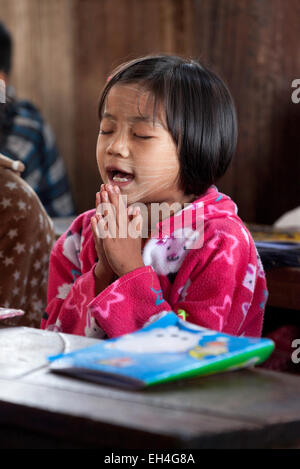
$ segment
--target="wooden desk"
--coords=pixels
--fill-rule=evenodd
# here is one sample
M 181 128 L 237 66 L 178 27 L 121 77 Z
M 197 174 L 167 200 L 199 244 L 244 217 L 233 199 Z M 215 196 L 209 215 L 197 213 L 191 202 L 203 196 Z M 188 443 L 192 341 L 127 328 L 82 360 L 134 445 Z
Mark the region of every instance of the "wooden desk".
M 95 343 L 93 339 L 27 328 L 0 329 L 0 446 L 7 448 L 115 448 L 173 449 L 192 448 L 294 447 L 300 444 L 300 377 L 268 371 L 262 369 L 244 370 L 165 384 L 142 391 L 132 392 L 103 386 L 53 374 L 48 371 L 47 355 L 68 351 Z
M 300 267 L 281 267 L 266 270 L 266 275 L 269 294 L 268 305 L 274 307 L 300 310 Z M 270 225 L 259 225 L 251 223 L 247 223 L 247 226 L 250 231 L 252 236 L 255 241 L 264 241 L 277 242 L 275 241 L 289 242 L 293 241 L 300 242 L 300 231 L 298 227 L 280 228 Z
M 58 217 L 52 218 L 53 225 L 56 238 L 57 239 L 69 228 L 72 223 L 76 218 L 77 217 L 74 216 L 70 217 Z

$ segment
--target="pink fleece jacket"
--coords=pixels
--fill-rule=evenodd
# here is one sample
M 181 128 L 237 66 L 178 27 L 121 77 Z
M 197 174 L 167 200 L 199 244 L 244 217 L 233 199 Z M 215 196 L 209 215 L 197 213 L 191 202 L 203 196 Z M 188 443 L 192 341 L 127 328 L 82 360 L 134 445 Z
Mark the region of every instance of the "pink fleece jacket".
M 237 214 L 237 207 L 229 197 L 219 192 L 215 186 L 211 186 L 204 195 L 168 219 L 159 224 L 159 236 L 149 238 L 143 249 L 142 254 L 145 265 L 118 278 L 99 294 L 95 296 L 94 270 L 97 258 L 90 222 L 95 210 L 88 211 L 77 217 L 67 232 L 60 237 L 53 248 L 50 259 L 48 297 L 48 305 L 40 326 L 45 329 L 93 337 L 114 337 L 135 331 L 165 311 L 173 311 L 188 321 L 211 329 L 234 335 L 257 337 L 261 336 L 265 304 L 268 296 L 264 271 L 251 235 Z M 178 226 L 185 227 L 178 238 Z M 178 221 L 184 218 L 184 225 L 178 225 Z

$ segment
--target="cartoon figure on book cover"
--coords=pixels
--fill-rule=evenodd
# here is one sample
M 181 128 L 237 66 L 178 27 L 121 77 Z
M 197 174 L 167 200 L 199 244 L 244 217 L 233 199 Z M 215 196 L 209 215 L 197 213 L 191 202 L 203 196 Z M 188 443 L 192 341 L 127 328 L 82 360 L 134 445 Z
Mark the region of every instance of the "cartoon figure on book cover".
M 134 336 L 129 334 L 122 337 L 116 342 L 106 344 L 106 348 L 135 353 L 177 353 L 185 352 L 194 348 L 199 342 L 199 341 L 203 336 L 203 332 L 199 333 L 195 333 L 184 330 L 180 330 L 177 326 L 167 326 L 169 327 L 155 329 L 142 333 L 137 334 Z

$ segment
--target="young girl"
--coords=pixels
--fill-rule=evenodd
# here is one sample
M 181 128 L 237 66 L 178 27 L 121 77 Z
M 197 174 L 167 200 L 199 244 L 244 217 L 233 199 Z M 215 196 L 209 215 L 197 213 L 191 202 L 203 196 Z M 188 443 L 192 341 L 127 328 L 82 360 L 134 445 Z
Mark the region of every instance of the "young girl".
M 57 242 L 51 254 L 49 275 L 48 306 L 40 327 L 46 329 L 96 337 L 114 337 L 137 330 L 171 309 L 189 322 L 234 335 L 261 336 L 267 292 L 264 272 L 251 235 L 238 216 L 236 204 L 227 196 L 219 192 L 214 184 L 226 171 L 235 149 L 237 134 L 235 110 L 229 91 L 218 77 L 195 61 L 167 55 L 141 57 L 122 65 L 112 73 L 101 95 L 99 106 L 100 129 L 97 145 L 97 162 L 102 182 L 100 192 L 96 194 L 96 209 L 81 214 Z M 159 204 L 172 209 L 172 213 L 163 212 L 159 220 L 150 211 Z M 128 235 L 130 224 L 134 224 L 140 236 Z M 178 221 L 193 219 L 182 226 L 178 237 Z M 156 226 L 156 236 L 150 236 Z

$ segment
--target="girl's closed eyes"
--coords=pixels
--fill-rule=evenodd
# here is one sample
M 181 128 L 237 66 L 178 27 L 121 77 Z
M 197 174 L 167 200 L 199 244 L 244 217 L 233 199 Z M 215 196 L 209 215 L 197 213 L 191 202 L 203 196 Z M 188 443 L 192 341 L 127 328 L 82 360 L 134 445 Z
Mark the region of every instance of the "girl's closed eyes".
M 138 138 L 145 139 L 150 139 L 155 137 L 152 136 L 146 136 L 138 135 L 134 133 L 133 135 Z M 106 135 L 111 134 L 114 132 L 112 131 L 105 131 L 100 129 L 100 132 L 98 132 L 102 135 Z

